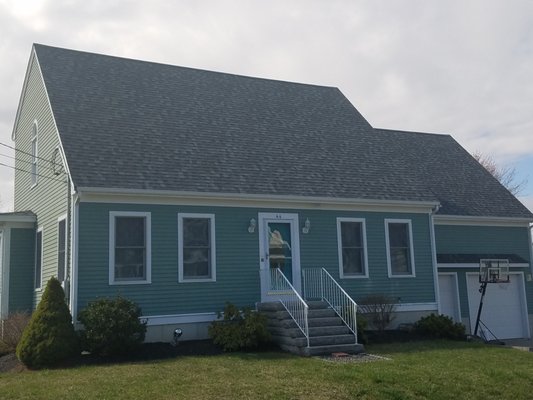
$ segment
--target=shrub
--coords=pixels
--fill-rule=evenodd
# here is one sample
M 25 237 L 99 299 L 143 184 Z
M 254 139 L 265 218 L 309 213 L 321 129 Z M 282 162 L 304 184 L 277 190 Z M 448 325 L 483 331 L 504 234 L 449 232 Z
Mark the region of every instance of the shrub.
M 395 318 L 393 314 L 397 303 L 396 299 L 382 294 L 376 294 L 365 297 L 358 303 L 360 312 L 364 315 L 367 320 L 374 328 L 383 333 L 385 330 Z
M 223 321 L 214 321 L 209 328 L 209 334 L 215 344 L 220 347 L 225 351 L 233 351 L 257 348 L 261 344 L 271 341 L 271 336 L 267 328 L 267 322 L 266 317 L 257 312 L 253 312 L 250 308 L 245 308 L 241 311 L 234 305 L 228 302 L 225 307 L 223 314 Z M 222 317 L 219 312 L 218 318 Z
M 103 356 L 108 356 L 121 355 L 133 350 L 144 341 L 146 330 L 146 321 L 141 321 L 140 318 L 142 314 L 141 308 L 131 301 L 120 296 L 115 298 L 101 298 L 89 303 L 89 305 L 79 313 L 79 321 L 83 324 L 84 328 L 81 332 L 82 345 L 83 349 L 88 351 L 93 354 Z
M 368 340 L 367 336 L 365 332 L 366 329 L 368 324 L 366 319 L 359 311 L 356 316 L 356 320 L 357 332 L 358 343 L 365 344 L 367 344 Z
M 79 346 L 78 339 L 72 324 L 72 317 L 65 301 L 64 293 L 60 283 L 57 279 L 51 278 L 48 282 L 40 302 L 23 333 L 22 337 L 16 349 L 16 355 L 25 365 L 31 368 L 40 368 L 53 366 L 64 360 L 74 357 L 79 354 Z
M 9 315 L 2 323 L 2 336 L 0 339 L 0 341 L 3 345 L 8 351 L 14 351 L 16 348 L 21 338 L 24 331 L 30 320 L 30 314 L 26 312 L 16 312 Z
M 465 337 L 465 326 L 460 323 L 455 323 L 449 316 L 432 314 L 428 316 L 423 317 L 415 323 L 415 332 L 424 337 L 433 338 L 445 338 L 455 340 L 463 340 Z

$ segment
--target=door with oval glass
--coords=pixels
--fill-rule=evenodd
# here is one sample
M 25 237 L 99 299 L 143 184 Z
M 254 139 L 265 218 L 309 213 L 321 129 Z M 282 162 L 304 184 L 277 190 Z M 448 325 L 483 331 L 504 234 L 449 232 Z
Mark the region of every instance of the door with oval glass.
M 300 258 L 299 249 L 298 218 L 298 214 L 278 213 L 259 213 L 260 270 L 261 282 L 262 301 L 273 301 L 278 299 L 280 295 L 287 291 L 288 287 L 285 281 L 277 271 L 281 271 L 293 287 L 300 293 L 301 289 Z

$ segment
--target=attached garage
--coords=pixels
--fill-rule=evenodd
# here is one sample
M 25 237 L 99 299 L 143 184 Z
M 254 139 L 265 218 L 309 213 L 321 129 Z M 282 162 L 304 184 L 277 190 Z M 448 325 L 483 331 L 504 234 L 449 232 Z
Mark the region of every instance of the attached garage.
M 525 295 L 524 275 L 520 272 L 510 274 L 510 283 L 488 284 L 485 296 L 483 310 L 481 316 L 481 320 L 493 334 L 492 336 L 487 330 L 482 331 L 487 339 L 494 339 L 494 336 L 499 339 L 522 338 L 529 337 L 529 331 L 526 300 Z M 480 286 L 478 273 L 467 273 L 466 275 L 470 323 L 472 334 L 474 329 L 481 295 L 479 291 Z

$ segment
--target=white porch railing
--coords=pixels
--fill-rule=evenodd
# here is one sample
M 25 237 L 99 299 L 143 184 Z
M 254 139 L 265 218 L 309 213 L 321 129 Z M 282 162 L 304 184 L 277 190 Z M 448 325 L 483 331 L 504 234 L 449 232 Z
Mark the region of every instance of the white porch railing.
M 307 342 L 307 347 L 309 347 L 308 309 L 308 306 L 279 268 L 270 268 L 270 287 L 273 292 L 280 292 L 279 300 L 295 322 L 306 338 Z
M 345 291 L 328 272 L 325 268 L 310 268 L 302 270 L 304 287 L 304 295 L 305 299 L 319 299 L 325 301 L 339 316 L 352 332 L 355 336 L 355 343 L 357 343 L 357 324 L 356 320 L 357 304 Z

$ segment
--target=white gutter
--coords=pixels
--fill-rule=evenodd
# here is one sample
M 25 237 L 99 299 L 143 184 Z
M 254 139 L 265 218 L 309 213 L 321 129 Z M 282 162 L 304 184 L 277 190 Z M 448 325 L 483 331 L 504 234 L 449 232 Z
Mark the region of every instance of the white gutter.
M 136 196 L 149 198 L 160 197 L 178 197 L 182 199 L 199 200 L 260 201 L 276 201 L 290 203 L 313 203 L 318 207 L 322 204 L 335 205 L 358 206 L 373 206 L 407 208 L 419 208 L 432 209 L 440 204 L 436 201 L 415 201 L 393 200 L 357 199 L 313 196 L 278 195 L 258 194 L 201 192 L 160 190 L 130 189 L 87 187 L 78 187 L 77 190 L 82 201 L 90 195 L 106 195 L 129 196 Z

